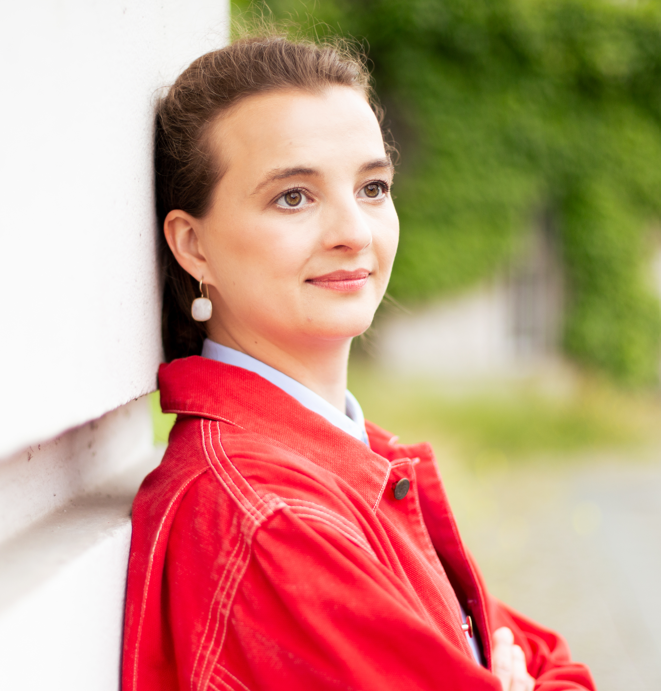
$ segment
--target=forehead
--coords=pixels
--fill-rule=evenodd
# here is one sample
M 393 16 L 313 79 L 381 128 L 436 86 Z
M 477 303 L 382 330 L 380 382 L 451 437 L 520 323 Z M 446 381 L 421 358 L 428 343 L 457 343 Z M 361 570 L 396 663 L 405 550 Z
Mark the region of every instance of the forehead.
M 301 165 L 316 166 L 323 165 L 348 167 L 362 165 L 366 160 L 385 156 L 380 126 L 364 95 L 355 89 L 343 86 L 334 86 L 317 93 L 294 90 L 270 92 L 247 97 L 214 125 L 211 131 L 210 143 L 221 160 L 225 175 L 255 176 L 266 168 Z

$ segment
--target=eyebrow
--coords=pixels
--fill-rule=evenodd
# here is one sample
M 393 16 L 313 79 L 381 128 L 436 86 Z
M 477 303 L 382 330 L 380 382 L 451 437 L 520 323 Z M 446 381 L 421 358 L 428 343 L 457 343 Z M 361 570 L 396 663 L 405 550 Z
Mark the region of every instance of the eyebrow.
M 287 179 L 292 177 L 305 176 L 321 177 L 322 173 L 315 169 L 303 166 L 296 166 L 294 167 L 273 169 L 257 186 L 251 194 L 253 196 L 266 186 L 274 181 Z M 367 162 L 360 167 L 358 172 L 360 174 L 374 170 L 383 169 L 393 170 L 394 167 L 390 158 L 386 157 Z
M 311 168 L 300 166 L 285 168 L 277 168 L 273 170 L 260 182 L 250 196 L 257 194 L 265 186 L 277 180 L 281 180 L 299 176 L 321 176 L 320 172 Z
M 373 170 L 384 169 L 394 170 L 394 166 L 390 157 L 383 157 L 385 158 L 376 159 L 372 161 L 366 163 L 359 169 L 359 173 L 369 172 Z

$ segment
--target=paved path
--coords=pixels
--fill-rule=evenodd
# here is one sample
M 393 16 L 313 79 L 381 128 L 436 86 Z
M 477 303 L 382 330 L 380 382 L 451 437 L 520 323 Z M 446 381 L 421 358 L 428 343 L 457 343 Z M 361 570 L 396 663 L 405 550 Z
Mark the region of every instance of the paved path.
M 449 463 L 444 472 L 444 458 L 439 460 L 464 539 L 474 553 L 492 592 L 510 605 L 534 619 L 561 632 L 568 639 L 574 658 L 590 665 L 600 691 L 661 691 L 661 451 L 637 459 L 618 457 L 526 464 L 469 473 Z

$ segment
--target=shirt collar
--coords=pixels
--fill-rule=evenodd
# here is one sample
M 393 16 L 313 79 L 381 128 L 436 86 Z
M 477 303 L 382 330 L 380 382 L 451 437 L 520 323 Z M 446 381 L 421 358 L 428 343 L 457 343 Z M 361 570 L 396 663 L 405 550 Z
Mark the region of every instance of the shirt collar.
M 364 443 L 369 445 L 362 409 L 354 396 L 347 390 L 345 395 L 346 407 L 346 414 L 342 413 L 319 395 L 292 378 L 249 355 L 217 343 L 207 338 L 204 342 L 202 352 L 203 357 L 247 370 L 259 375 L 276 386 L 295 399 L 302 405 L 325 418 L 330 423 Z

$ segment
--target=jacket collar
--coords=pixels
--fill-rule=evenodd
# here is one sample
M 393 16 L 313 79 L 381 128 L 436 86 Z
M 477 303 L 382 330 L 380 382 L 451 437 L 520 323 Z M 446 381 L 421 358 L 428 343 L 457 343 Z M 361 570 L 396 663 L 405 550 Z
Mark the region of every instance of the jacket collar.
M 306 407 L 259 375 L 244 369 L 197 356 L 192 356 L 161 365 L 159 372 L 159 386 L 161 390 L 161 404 L 164 412 L 222 421 L 253 433 L 268 437 L 291 448 L 319 466 L 336 474 L 358 491 L 375 511 L 385 488 L 393 458 L 405 456 L 404 447 L 393 446 L 394 437 L 371 423 L 366 424 L 371 448 L 340 429 Z
M 203 342 L 202 356 L 230 365 L 238 367 L 255 373 L 277 386 L 307 408 L 321 415 L 341 429 L 364 442 L 368 443 L 362 411 L 359 404 L 348 390 L 345 394 L 345 413 L 342 412 L 319 395 L 297 381 L 282 372 L 251 356 L 215 342 L 208 338 Z

